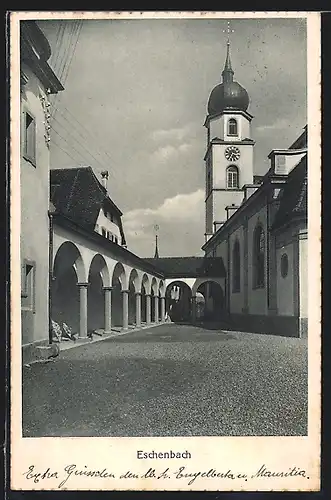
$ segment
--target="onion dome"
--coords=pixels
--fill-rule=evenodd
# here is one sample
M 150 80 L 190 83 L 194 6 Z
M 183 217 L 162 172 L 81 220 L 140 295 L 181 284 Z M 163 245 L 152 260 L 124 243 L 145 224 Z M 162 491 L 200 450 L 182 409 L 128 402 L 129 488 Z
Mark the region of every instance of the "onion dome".
M 224 69 L 222 72 L 222 82 L 215 86 L 210 95 L 208 103 L 208 114 L 213 115 L 221 113 L 226 109 L 230 109 L 246 111 L 249 104 L 249 97 L 247 91 L 237 82 L 233 80 L 234 72 L 231 65 L 230 54 L 230 44 L 228 40 L 227 45 L 227 54 Z

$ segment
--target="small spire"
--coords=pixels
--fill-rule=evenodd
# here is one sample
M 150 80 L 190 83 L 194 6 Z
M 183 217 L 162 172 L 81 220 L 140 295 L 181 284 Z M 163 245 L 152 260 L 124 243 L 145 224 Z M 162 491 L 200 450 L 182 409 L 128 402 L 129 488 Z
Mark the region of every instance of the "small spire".
M 230 54 L 230 43 L 228 39 L 227 46 L 227 52 L 226 59 L 223 71 L 222 72 L 222 76 L 223 82 L 227 83 L 233 81 L 233 78 L 234 72 L 232 68 Z
M 230 23 L 228 20 L 227 25 L 227 30 L 223 30 L 223 32 L 226 32 L 228 36 L 227 41 L 227 52 L 226 59 L 223 71 L 222 72 L 222 76 L 223 82 L 227 83 L 233 81 L 233 78 L 234 72 L 232 68 L 230 54 L 230 34 L 234 32 L 234 30 L 230 28 Z
M 158 235 L 156 234 L 155 252 L 154 257 L 155 258 L 159 258 L 158 243 Z
M 154 226 L 155 236 L 155 251 L 154 258 L 159 258 L 158 243 L 158 233 L 159 227 L 156 223 Z

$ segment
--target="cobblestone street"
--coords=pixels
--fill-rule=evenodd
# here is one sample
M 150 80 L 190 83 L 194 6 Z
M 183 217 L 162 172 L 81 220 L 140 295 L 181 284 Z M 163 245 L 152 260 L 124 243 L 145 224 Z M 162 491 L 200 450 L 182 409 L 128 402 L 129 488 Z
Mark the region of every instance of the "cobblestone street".
M 216 435 L 220 436 L 269 435 L 305 435 L 307 431 L 307 340 L 246 333 L 225 332 L 186 325 L 165 324 L 157 327 L 129 333 L 65 351 L 52 363 L 36 364 L 23 368 L 23 433 L 24 437 L 43 436 L 191 436 Z

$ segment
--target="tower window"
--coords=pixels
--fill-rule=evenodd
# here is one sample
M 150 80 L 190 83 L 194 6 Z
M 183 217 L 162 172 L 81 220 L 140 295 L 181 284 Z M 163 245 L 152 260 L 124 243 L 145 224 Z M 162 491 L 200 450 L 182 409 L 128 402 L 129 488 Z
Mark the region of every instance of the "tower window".
M 265 265 L 264 261 L 265 249 L 265 239 L 264 230 L 260 224 L 254 229 L 253 242 L 253 288 L 264 288 L 265 272 Z
M 236 240 L 234 244 L 232 258 L 232 281 L 233 293 L 240 292 L 240 245 L 238 240 Z
M 234 165 L 232 165 L 227 168 L 227 188 L 238 188 L 239 186 L 239 173 L 238 168 Z
M 23 154 L 25 158 L 29 161 L 35 166 L 36 164 L 36 125 L 34 117 L 30 113 L 26 112 L 24 114 L 24 137 Z
M 232 118 L 228 121 L 228 135 L 231 136 L 238 136 L 238 129 L 237 120 Z

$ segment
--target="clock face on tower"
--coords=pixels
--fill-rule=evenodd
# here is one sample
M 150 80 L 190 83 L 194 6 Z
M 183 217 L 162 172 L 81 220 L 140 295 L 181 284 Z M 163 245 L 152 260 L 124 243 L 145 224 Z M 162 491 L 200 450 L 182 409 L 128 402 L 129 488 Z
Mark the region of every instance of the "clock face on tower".
M 240 149 L 234 146 L 230 146 L 226 148 L 225 153 L 224 153 L 227 160 L 230 161 L 237 161 L 240 157 Z

